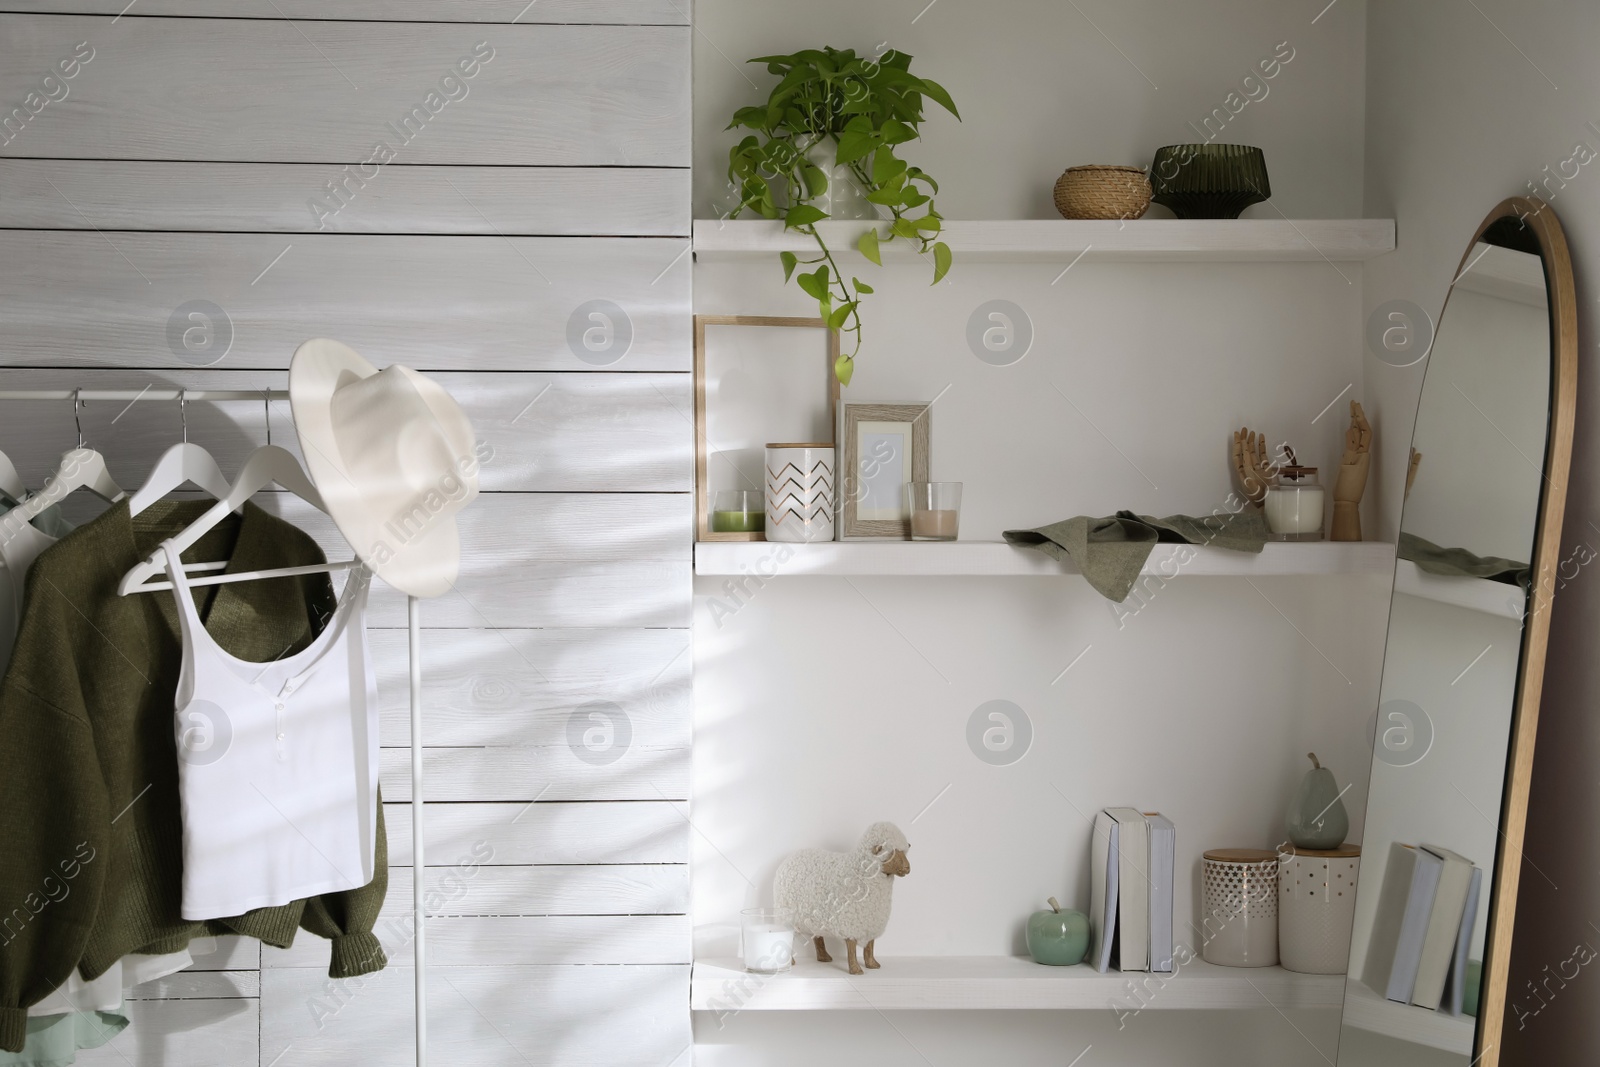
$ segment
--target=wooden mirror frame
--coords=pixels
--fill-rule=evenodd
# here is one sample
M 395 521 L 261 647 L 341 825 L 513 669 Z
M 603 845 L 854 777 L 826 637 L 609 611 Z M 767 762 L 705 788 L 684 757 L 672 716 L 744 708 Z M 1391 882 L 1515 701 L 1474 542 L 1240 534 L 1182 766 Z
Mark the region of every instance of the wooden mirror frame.
M 1533 576 L 1528 620 L 1525 626 L 1512 715 L 1498 845 L 1491 887 L 1473 1064 L 1477 1067 L 1495 1067 L 1499 1064 L 1525 829 L 1556 571 L 1558 563 L 1574 432 L 1578 350 L 1576 290 L 1569 250 L 1562 228 L 1552 209 L 1539 199 L 1515 197 L 1502 201 L 1480 224 L 1457 267 L 1456 279 L 1466 270 L 1476 246 L 1490 226 L 1507 217 L 1520 219 L 1538 239 L 1549 304 L 1551 371 L 1550 417 L 1531 571 Z

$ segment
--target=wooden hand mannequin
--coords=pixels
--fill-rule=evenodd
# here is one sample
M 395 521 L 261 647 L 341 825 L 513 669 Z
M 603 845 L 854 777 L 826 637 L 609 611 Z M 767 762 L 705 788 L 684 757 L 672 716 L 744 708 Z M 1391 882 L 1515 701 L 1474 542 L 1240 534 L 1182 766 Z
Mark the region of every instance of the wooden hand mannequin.
M 1333 510 L 1330 539 L 1334 541 L 1362 541 L 1359 505 L 1367 482 L 1370 466 L 1370 449 L 1373 434 L 1360 403 L 1351 401 L 1351 422 L 1345 436 L 1346 445 L 1333 491 Z
M 1266 437 L 1242 427 L 1233 433 L 1232 452 L 1233 466 L 1239 478 L 1246 496 L 1252 504 L 1260 508 L 1265 501 L 1268 486 L 1274 475 L 1274 465 L 1267 459 Z
M 1423 455 L 1413 447 L 1410 452 L 1410 456 L 1405 485 L 1405 496 L 1408 497 L 1414 483 L 1418 468 Z

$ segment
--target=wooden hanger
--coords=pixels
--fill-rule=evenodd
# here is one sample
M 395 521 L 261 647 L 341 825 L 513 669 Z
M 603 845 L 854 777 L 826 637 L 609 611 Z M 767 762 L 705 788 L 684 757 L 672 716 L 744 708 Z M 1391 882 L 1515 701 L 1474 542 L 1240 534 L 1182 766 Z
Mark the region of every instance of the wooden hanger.
M 302 498 L 319 510 L 327 511 L 319 493 L 292 453 L 278 446 L 268 445 L 257 449 L 248 457 L 232 487 L 207 512 L 172 539 L 179 554 L 187 550 L 264 487 L 274 483 Z M 340 562 L 219 575 L 192 580 L 189 584 L 195 586 L 344 570 L 359 565 L 358 559 Z M 118 585 L 118 595 L 172 589 L 170 581 L 149 581 L 152 577 L 165 573 L 164 553 L 159 551 L 126 573 Z M 216 569 L 227 566 L 223 564 L 199 564 L 195 569 Z

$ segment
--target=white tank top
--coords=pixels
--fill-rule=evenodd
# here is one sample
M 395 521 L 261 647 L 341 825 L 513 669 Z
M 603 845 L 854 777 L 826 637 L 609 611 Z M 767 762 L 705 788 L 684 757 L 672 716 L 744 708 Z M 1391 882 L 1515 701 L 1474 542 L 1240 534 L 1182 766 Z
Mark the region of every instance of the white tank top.
M 181 623 L 183 658 L 175 705 L 183 847 L 182 918 L 192 920 L 219 918 L 368 884 L 373 878 L 378 776 L 378 703 L 363 619 L 371 572 L 353 569 L 331 620 L 303 651 L 266 664 L 241 660 L 224 651 L 206 631 L 171 541 L 163 544 Z

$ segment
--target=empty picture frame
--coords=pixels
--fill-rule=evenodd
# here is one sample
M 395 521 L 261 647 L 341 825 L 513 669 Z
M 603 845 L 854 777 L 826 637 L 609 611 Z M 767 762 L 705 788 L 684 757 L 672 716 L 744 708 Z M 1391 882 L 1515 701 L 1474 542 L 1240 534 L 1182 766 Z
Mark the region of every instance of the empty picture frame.
M 841 539 L 887 538 L 910 539 L 910 515 L 904 486 L 911 481 L 930 481 L 931 402 L 918 404 L 845 404 L 842 424 L 839 459 Z
M 697 315 L 694 319 L 694 381 L 696 454 L 695 491 L 697 541 L 764 541 L 761 532 L 712 532 L 711 509 L 715 492 L 725 489 L 763 490 L 766 444 L 771 441 L 833 441 L 838 417 L 839 384 L 832 368 L 840 350 L 839 336 L 819 318 Z

